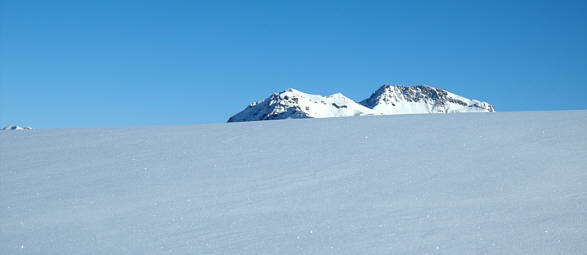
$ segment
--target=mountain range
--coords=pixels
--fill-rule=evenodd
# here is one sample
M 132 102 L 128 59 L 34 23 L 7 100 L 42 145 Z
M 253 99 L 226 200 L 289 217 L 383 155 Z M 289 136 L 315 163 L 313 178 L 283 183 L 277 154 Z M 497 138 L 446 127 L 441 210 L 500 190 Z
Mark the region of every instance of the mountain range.
M 14 125 L 8 125 L 10 126 L 6 126 L 1 129 L 4 130 L 31 130 L 32 128 L 28 126 L 23 127 Z
M 368 98 L 357 103 L 353 100 L 339 93 L 328 96 L 324 96 L 309 94 L 291 88 L 279 93 L 275 93 L 263 100 L 252 103 L 242 111 L 229 118 L 228 122 L 256 121 L 261 120 L 340 117 L 374 115 L 413 114 L 441 113 L 478 112 L 495 112 L 494 107 L 488 103 L 466 98 L 452 93 L 445 90 L 424 85 L 411 86 L 389 85 L 383 85 Z

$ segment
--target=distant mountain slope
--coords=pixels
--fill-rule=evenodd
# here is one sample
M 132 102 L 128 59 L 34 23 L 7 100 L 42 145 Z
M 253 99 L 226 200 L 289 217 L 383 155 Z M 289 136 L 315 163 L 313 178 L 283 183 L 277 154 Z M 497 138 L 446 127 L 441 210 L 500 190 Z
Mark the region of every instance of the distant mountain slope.
M 372 110 L 361 105 L 339 93 L 325 97 L 317 95 L 312 95 L 293 89 L 289 89 L 279 93 L 274 93 L 268 98 L 255 103 L 250 104 L 246 109 L 230 118 L 227 122 L 282 119 L 339 117 L 363 115 L 373 114 Z
M 456 95 L 445 90 L 424 85 L 414 86 L 404 86 L 384 85 L 371 95 L 371 97 L 360 102 L 360 104 L 372 109 L 376 112 L 382 114 L 387 114 L 440 113 L 475 112 L 495 112 L 494 107 L 487 103 L 469 99 Z
M 14 125 L 8 125 L 10 126 L 6 126 L 1 129 L 4 130 L 31 130 L 32 128 L 27 126 L 23 127 Z
M 430 114 L 247 122 L 198 125 L 62 129 L 40 129 L 33 132 L 0 132 L 0 254 L 179 254 L 343 254 L 456 254 L 500 254 L 565 255 L 586 254 L 587 240 L 587 111 L 553 111 L 482 114 Z
M 495 112 L 494 108 L 487 103 L 468 99 L 443 90 L 424 85 L 407 87 L 401 86 L 384 85 L 368 98 L 358 103 L 339 93 L 328 96 L 312 95 L 293 89 L 289 89 L 279 93 L 275 93 L 263 100 L 250 104 L 247 108 L 231 117 L 227 122 L 233 122 L 298 118 L 316 118 L 339 117 L 370 115 L 434 113 L 481 112 Z

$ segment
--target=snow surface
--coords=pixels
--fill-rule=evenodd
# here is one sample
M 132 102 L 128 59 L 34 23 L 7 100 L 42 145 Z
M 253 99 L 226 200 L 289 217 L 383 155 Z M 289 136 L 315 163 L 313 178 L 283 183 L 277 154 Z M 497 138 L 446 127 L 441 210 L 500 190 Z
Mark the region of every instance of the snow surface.
M 484 112 L 495 112 L 494 107 L 487 103 L 468 99 L 443 90 L 425 85 L 413 86 L 383 85 L 368 98 L 358 103 L 340 93 L 325 97 L 318 95 L 309 94 L 293 89 L 288 89 L 282 92 L 273 94 L 268 98 L 251 104 L 240 112 L 229 118 L 228 122 L 235 122 L 282 119 L 315 118 L 341 117 L 375 115 L 412 114 L 435 113 Z
M 587 111 L 376 116 L 160 127 L 54 129 L 0 133 L 0 254 L 585 254 L 587 244 Z

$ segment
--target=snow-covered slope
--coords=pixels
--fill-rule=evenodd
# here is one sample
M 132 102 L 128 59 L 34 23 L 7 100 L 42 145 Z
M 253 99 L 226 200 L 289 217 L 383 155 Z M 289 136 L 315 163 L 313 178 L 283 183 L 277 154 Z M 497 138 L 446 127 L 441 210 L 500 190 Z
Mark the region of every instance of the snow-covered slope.
M 343 118 L 289 120 L 203 125 L 156 127 L 56 129 L 32 130 L 25 132 L 0 132 L 0 254 L 585 254 L 587 245 L 587 111 L 372 116 Z
M 228 122 L 234 122 L 281 119 L 314 118 L 340 117 L 374 115 L 408 114 L 431 113 L 483 112 L 495 112 L 494 108 L 487 103 L 468 99 L 451 93 L 441 89 L 434 88 L 424 85 L 407 87 L 401 86 L 384 85 L 371 95 L 371 97 L 358 103 L 339 93 L 326 97 L 304 93 L 294 89 L 289 89 L 279 93 L 274 93 L 268 98 L 251 104 L 244 110 L 229 118 Z
M 444 90 L 424 85 L 414 86 L 410 86 L 384 85 L 371 95 L 371 97 L 360 102 L 363 105 L 372 109 L 376 112 L 383 114 L 403 114 L 426 113 L 445 113 L 468 112 L 495 112 L 494 107 L 487 103 L 475 100 L 471 100 L 454 94 Z
M 317 95 L 312 95 L 293 89 L 289 89 L 279 93 L 274 93 L 268 98 L 255 103 L 250 104 L 246 109 L 231 117 L 228 122 L 282 119 L 313 118 L 338 117 L 355 116 L 372 114 L 371 110 L 359 104 L 339 93 L 325 97 Z

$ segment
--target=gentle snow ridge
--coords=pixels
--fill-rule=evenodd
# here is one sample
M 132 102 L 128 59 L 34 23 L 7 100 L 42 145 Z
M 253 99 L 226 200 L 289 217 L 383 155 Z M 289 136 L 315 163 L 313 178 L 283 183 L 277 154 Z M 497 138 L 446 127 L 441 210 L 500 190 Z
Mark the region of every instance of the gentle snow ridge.
M 495 112 L 494 108 L 487 103 L 468 99 L 454 94 L 444 90 L 424 85 L 406 87 L 405 86 L 384 85 L 368 98 L 358 103 L 338 93 L 326 97 L 304 93 L 294 89 L 288 89 L 282 92 L 273 94 L 268 98 L 251 104 L 244 110 L 229 118 L 228 122 L 234 122 L 281 119 L 343 117 L 352 116 L 375 115 L 408 114 L 435 113 L 482 112 Z
M 0 132 L 0 254 L 585 254 L 587 245 L 587 111 L 404 115 L 274 121 L 182 126 L 110 128 L 45 129 L 32 132 Z

